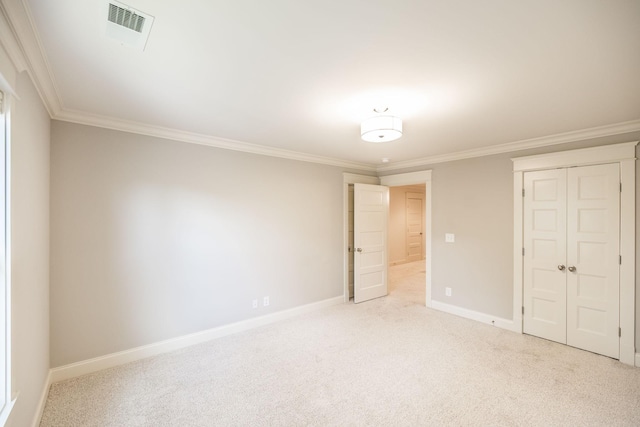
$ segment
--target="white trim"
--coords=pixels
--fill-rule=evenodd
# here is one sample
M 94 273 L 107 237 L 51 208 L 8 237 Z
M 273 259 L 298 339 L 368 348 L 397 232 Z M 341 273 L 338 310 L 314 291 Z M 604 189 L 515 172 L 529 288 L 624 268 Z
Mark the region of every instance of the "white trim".
M 523 268 L 523 260 L 522 251 L 524 247 L 523 234 L 523 199 L 522 195 L 523 183 L 523 171 L 514 172 L 514 191 L 513 195 L 514 205 L 514 240 L 513 263 L 513 279 L 514 283 L 513 294 L 513 321 L 516 332 L 523 333 L 523 319 L 522 315 L 523 299 L 523 278 L 522 274 Z
M 371 172 L 375 171 L 375 167 L 367 164 L 309 154 L 262 145 L 254 144 L 185 131 L 140 123 L 126 120 L 64 110 L 53 119 L 97 127 L 183 142 L 209 146 L 217 148 L 248 153 L 326 165 Z
M 635 356 L 635 365 L 636 367 L 640 367 L 640 353 L 636 353 Z
M 30 75 L 35 86 L 51 118 L 57 116 L 62 110 L 62 104 L 58 89 L 45 53 L 41 39 L 36 29 L 30 9 L 24 0 L 1 3 L 15 37 L 19 42 L 20 52 L 12 59 L 21 72 L 25 68 Z
M 17 400 L 17 396 L 13 399 L 8 402 L 6 406 L 2 412 L 0 412 L 0 425 L 4 427 L 6 423 L 10 416 L 14 406 Z M 34 425 L 34 427 L 38 427 L 36 426 Z
M 451 161 L 485 156 L 596 138 L 640 131 L 640 119 L 512 142 L 451 153 L 398 162 L 386 165 L 377 165 L 353 162 L 262 146 L 233 141 L 140 123 L 86 113 L 65 108 L 38 32 L 35 25 L 30 8 L 25 0 L 8 2 L 0 2 L 0 10 L 5 15 L 12 33 L 10 38 L 4 31 L 2 40 L 9 40 L 6 45 L 7 52 L 19 71 L 27 69 L 52 119 L 77 123 L 175 140 L 214 146 L 227 149 L 309 162 L 338 166 L 366 171 L 383 172 L 423 166 Z
M 382 185 L 391 186 L 399 186 L 419 184 L 425 184 L 425 216 L 424 220 L 425 230 L 425 249 L 426 253 L 425 266 L 426 277 L 425 282 L 425 307 L 432 307 L 432 170 L 423 171 L 385 176 L 381 177 L 380 181 Z
M 202 343 L 236 333 L 245 331 L 314 311 L 323 308 L 343 303 L 342 295 L 321 301 L 238 322 L 183 336 L 111 354 L 58 367 L 51 370 L 51 382 L 56 382 L 76 377 L 150 357 Z
M 475 311 L 433 300 L 432 303 L 432 308 L 444 312 L 490 325 L 491 325 L 514 332 L 518 332 L 517 328 L 512 320 L 506 319 Z
M 379 178 L 375 176 L 371 176 L 355 174 L 345 172 L 343 175 L 343 183 L 347 184 L 352 184 L 359 183 L 375 185 L 379 184 Z
M 522 198 L 518 193 L 522 191 L 522 175 L 524 171 L 550 169 L 556 168 L 611 163 L 620 163 L 622 191 L 620 198 L 620 253 L 623 262 L 620 266 L 620 326 L 621 330 L 619 362 L 638 366 L 635 350 L 635 337 L 636 333 L 635 322 L 636 307 L 635 300 L 635 221 L 636 217 L 635 208 L 635 157 L 637 141 L 633 142 L 558 152 L 542 155 L 529 156 L 512 159 L 514 166 L 514 282 L 513 287 L 514 303 L 514 321 L 522 331 L 522 319 L 515 308 L 522 305 L 523 268 L 521 259 L 523 222 L 522 211 Z
M 347 173 L 343 173 L 343 299 L 345 303 L 349 303 L 349 218 L 349 199 L 349 185 L 357 183 L 376 185 L 379 184 L 379 178 L 373 176 L 369 176 Z
M 16 36 L 11 25 L 11 22 L 8 16 L 4 2 L 0 2 L 0 44 L 5 50 L 14 67 L 16 72 L 19 73 L 27 69 L 25 59 Z
M 40 425 L 41 421 L 44 411 L 49 392 L 52 382 L 52 371 L 50 369 L 40 397 L 32 423 L 32 427 L 37 427 Z
M 3 151 L 0 156 L 3 163 L 3 174 L 2 181 L 3 187 L 4 221 L 0 226 L 3 227 L 4 239 L 2 252 L 4 257 L 3 285 L 2 310 L 4 318 L 2 323 L 4 327 L 3 336 L 4 341 L 2 346 L 4 363 L 0 368 L 3 372 L 4 383 L 2 384 L 5 403 L 1 409 L 0 418 L 4 419 L 8 418 L 17 399 L 14 395 L 13 364 L 12 360 L 13 354 L 12 297 L 12 266 L 11 249 L 12 245 L 11 234 L 11 129 L 11 109 L 12 97 L 5 94 L 4 113 L 0 112 L 0 119 L 5 119 L 0 126 L 0 132 L 4 133 L 1 137 L 4 141 Z
M 380 179 L 381 184 L 391 187 L 396 186 L 402 186 L 418 184 L 423 184 L 426 182 L 431 180 L 431 176 L 432 170 L 422 171 L 407 173 L 383 176 Z
M 635 201 L 636 190 L 635 173 L 636 163 L 635 158 L 631 160 L 620 161 L 620 175 L 622 190 L 620 197 L 620 253 L 622 260 L 620 267 L 620 292 L 619 296 L 620 306 L 620 325 L 622 332 L 620 339 L 620 351 L 619 358 L 622 363 L 634 365 L 635 347 L 635 322 L 636 308 L 635 279 L 636 255 L 635 251 L 636 221 Z M 635 152 L 635 142 L 633 148 Z
M 640 131 L 640 119 L 630 121 L 585 129 L 573 131 L 541 137 L 523 140 L 451 153 L 398 162 L 377 167 L 377 172 L 392 171 L 414 167 L 419 167 L 446 162 L 506 153 L 529 149 L 556 145 L 634 132 Z
M 592 165 L 610 163 L 616 163 L 625 160 L 635 160 L 635 147 L 639 141 L 632 142 L 624 143 L 558 152 L 546 154 L 512 158 L 514 171 L 529 171 L 567 167 Z
M 78 111 L 65 108 L 47 59 L 29 7 L 24 0 L 12 2 L 0 2 L 0 11 L 6 15 L 12 33 L 7 50 L 19 71 L 26 69 L 31 76 L 35 86 L 51 118 L 57 120 L 173 140 L 210 146 L 223 149 L 326 165 L 371 172 L 376 170 L 374 165 L 321 156 L 267 146 L 254 144 L 169 128 Z M 13 38 L 19 41 L 14 43 Z

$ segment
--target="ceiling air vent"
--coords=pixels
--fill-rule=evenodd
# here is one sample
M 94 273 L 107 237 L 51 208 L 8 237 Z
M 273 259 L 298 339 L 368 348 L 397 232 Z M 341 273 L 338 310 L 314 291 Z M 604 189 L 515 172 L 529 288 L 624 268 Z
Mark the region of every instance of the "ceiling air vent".
M 125 4 L 115 1 L 111 1 L 107 3 L 106 14 L 107 15 L 105 32 L 106 36 L 119 42 L 120 44 L 141 50 L 145 49 L 151 28 L 154 20 L 153 16 L 132 8 Z
M 109 8 L 108 19 L 111 22 L 141 33 L 144 24 L 145 18 L 135 13 L 134 11 L 128 10 L 113 4 L 109 4 Z

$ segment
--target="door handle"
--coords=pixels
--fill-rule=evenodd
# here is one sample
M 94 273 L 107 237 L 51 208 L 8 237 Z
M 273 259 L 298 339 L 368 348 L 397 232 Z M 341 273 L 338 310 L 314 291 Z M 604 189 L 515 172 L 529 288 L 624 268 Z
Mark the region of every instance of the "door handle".
M 564 271 L 565 269 L 565 265 L 558 265 L 558 267 L 557 267 L 560 271 Z
M 574 266 L 569 266 L 568 269 L 570 272 L 574 272 L 576 271 L 576 267 Z
M 356 251 L 360 253 L 364 250 L 361 248 L 357 248 Z

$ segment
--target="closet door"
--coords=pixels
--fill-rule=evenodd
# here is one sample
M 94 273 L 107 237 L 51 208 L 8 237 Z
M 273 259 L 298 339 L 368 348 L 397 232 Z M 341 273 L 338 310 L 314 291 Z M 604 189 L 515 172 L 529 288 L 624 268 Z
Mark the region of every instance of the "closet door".
M 620 188 L 619 163 L 524 173 L 524 224 L 523 331 L 526 333 L 619 359 L 619 272 Z
M 523 332 L 562 343 L 566 343 L 566 268 L 565 264 L 566 254 L 566 168 L 524 173 L 524 216 L 523 220 L 524 232 L 523 322 Z
M 572 168 L 568 170 L 568 187 L 567 274 L 567 344 L 611 357 L 619 358 L 619 253 L 620 181 L 619 164 L 602 165 Z

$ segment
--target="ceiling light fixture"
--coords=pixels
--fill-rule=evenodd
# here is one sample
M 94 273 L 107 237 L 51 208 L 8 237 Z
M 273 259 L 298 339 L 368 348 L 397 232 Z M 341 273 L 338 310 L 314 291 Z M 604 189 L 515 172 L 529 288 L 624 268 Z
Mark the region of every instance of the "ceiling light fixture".
M 361 137 L 364 141 L 377 143 L 388 142 L 398 139 L 402 136 L 402 120 L 398 117 L 387 114 L 388 108 L 384 108 L 382 109 L 374 109 L 376 115 L 366 120 L 361 123 Z

